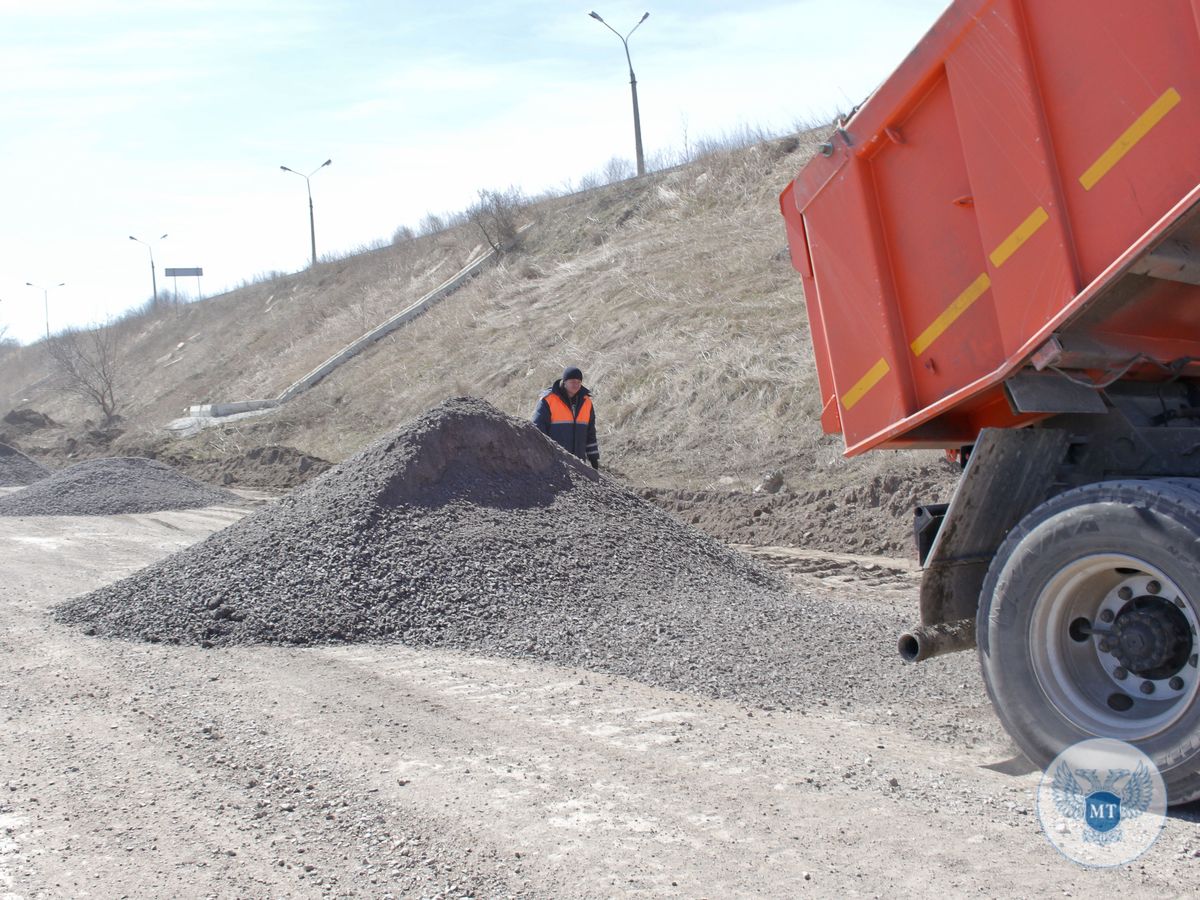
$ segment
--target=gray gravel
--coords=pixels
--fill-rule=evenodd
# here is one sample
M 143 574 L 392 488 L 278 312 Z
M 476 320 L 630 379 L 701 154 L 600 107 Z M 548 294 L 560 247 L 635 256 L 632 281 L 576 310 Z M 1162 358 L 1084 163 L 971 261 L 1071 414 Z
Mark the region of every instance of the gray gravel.
M 265 642 L 291 644 L 392 640 L 508 656 L 524 656 L 620 674 L 655 684 L 782 707 L 855 698 L 873 702 L 880 692 L 901 697 L 924 691 L 922 675 L 902 671 L 894 652 L 894 625 L 872 617 L 855 623 L 852 605 L 795 593 L 775 574 L 650 504 L 559 450 L 529 424 L 507 417 L 481 401 L 460 398 L 445 403 L 279 502 L 122 581 L 61 605 L 57 617 L 100 635 L 216 646 Z
M 0 499 L 0 516 L 110 515 L 196 508 L 221 504 L 240 503 L 239 498 L 229 492 L 200 483 L 159 462 L 141 458 L 119 457 L 86 461 L 50 475 L 22 490 Z
M 0 442 L 0 487 L 25 486 L 44 478 L 49 474 L 49 470 L 25 455 L 15 448 Z

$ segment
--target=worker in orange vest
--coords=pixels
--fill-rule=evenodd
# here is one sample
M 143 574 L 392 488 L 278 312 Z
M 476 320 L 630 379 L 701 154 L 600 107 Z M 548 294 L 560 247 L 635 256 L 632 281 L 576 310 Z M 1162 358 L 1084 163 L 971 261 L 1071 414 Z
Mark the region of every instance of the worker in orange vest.
M 532 421 L 539 429 L 580 459 L 587 459 L 595 469 L 599 469 L 599 452 L 596 431 L 594 409 L 589 390 L 582 383 L 582 372 L 578 367 L 570 366 L 563 370 L 561 378 L 542 394 Z

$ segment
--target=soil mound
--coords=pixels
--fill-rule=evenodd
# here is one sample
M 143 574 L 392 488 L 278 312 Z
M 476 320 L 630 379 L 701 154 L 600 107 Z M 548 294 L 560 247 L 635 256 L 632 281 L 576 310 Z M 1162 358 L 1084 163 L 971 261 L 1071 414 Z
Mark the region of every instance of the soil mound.
M 49 475 L 49 470 L 9 445 L 0 442 L 0 487 L 24 486 L 32 484 Z
M 585 665 L 668 684 L 704 685 L 719 696 L 738 678 L 770 686 L 773 678 L 760 648 L 765 620 L 792 629 L 794 598 L 770 572 L 645 501 L 566 454 L 529 424 L 503 414 L 481 401 L 466 398 L 447 401 L 284 499 L 135 575 L 60 606 L 58 618 L 98 634 L 207 645 L 396 640 Z
M 913 510 L 916 505 L 950 501 L 959 476 L 957 469 L 950 465 L 930 464 L 906 473 L 877 475 L 862 485 L 771 494 L 722 491 L 694 491 L 645 488 L 641 493 L 645 498 L 724 541 L 758 546 L 781 545 L 874 555 L 914 557 Z
M 242 484 L 253 487 L 272 488 L 293 488 L 329 470 L 333 464 L 324 459 L 306 454 L 293 447 L 277 445 L 269 445 L 250 449 L 234 460 L 225 460 L 218 468 L 219 478 L 213 479 L 225 484 Z
M 58 426 L 50 417 L 31 408 L 23 407 L 11 410 L 3 416 L 2 422 L 7 425 L 15 427 L 26 432 L 51 427 Z
M 294 447 L 279 445 L 267 445 L 250 449 L 237 455 L 214 459 L 196 458 L 187 452 L 169 447 L 166 451 L 156 448 L 138 448 L 138 452 L 153 458 L 158 458 L 208 483 L 270 489 L 292 489 L 329 470 L 333 464 L 326 460 L 306 454 Z
M 240 503 L 239 498 L 229 492 L 202 484 L 159 462 L 135 457 L 118 457 L 86 461 L 46 477 L 23 490 L 0 499 L 0 515 L 11 516 L 76 515 L 110 515 L 196 508 L 219 504 Z

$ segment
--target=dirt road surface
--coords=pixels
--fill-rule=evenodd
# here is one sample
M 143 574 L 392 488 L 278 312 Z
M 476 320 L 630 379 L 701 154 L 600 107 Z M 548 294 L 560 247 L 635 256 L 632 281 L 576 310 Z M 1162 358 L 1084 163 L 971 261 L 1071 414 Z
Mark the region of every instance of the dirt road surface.
M 0 897 L 403 897 L 1073 896 L 1102 892 L 1151 898 L 1193 892 L 1200 866 L 1200 817 L 1195 805 L 1175 812 L 1158 842 L 1140 860 L 1116 870 L 1086 870 L 1060 857 L 1041 834 L 1033 800 L 1039 777 L 1014 752 L 992 718 L 968 655 L 930 663 L 931 677 L 962 679 L 961 729 L 928 729 L 912 699 L 882 695 L 871 709 L 823 698 L 804 711 L 780 712 L 667 691 L 616 677 L 537 663 L 379 645 L 213 650 L 92 638 L 50 621 L 46 611 L 62 600 L 129 574 L 235 520 L 246 511 L 233 507 L 113 517 L 1 519 L 0 535 Z M 822 592 L 857 616 L 896 618 L 915 610 L 915 573 L 896 562 L 775 548 L 762 554 L 789 572 L 799 591 Z M 890 660 L 863 660 L 862 678 Z

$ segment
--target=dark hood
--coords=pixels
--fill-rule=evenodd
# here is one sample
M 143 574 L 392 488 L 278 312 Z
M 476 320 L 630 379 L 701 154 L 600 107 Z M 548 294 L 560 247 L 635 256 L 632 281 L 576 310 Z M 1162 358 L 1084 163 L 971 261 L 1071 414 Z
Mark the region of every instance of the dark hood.
M 558 395 L 566 402 L 570 403 L 571 399 L 562 384 L 562 380 L 558 379 L 553 384 L 550 390 Z M 590 395 L 589 389 L 585 386 L 581 386 L 580 390 L 577 395 L 582 401 L 582 398 Z

